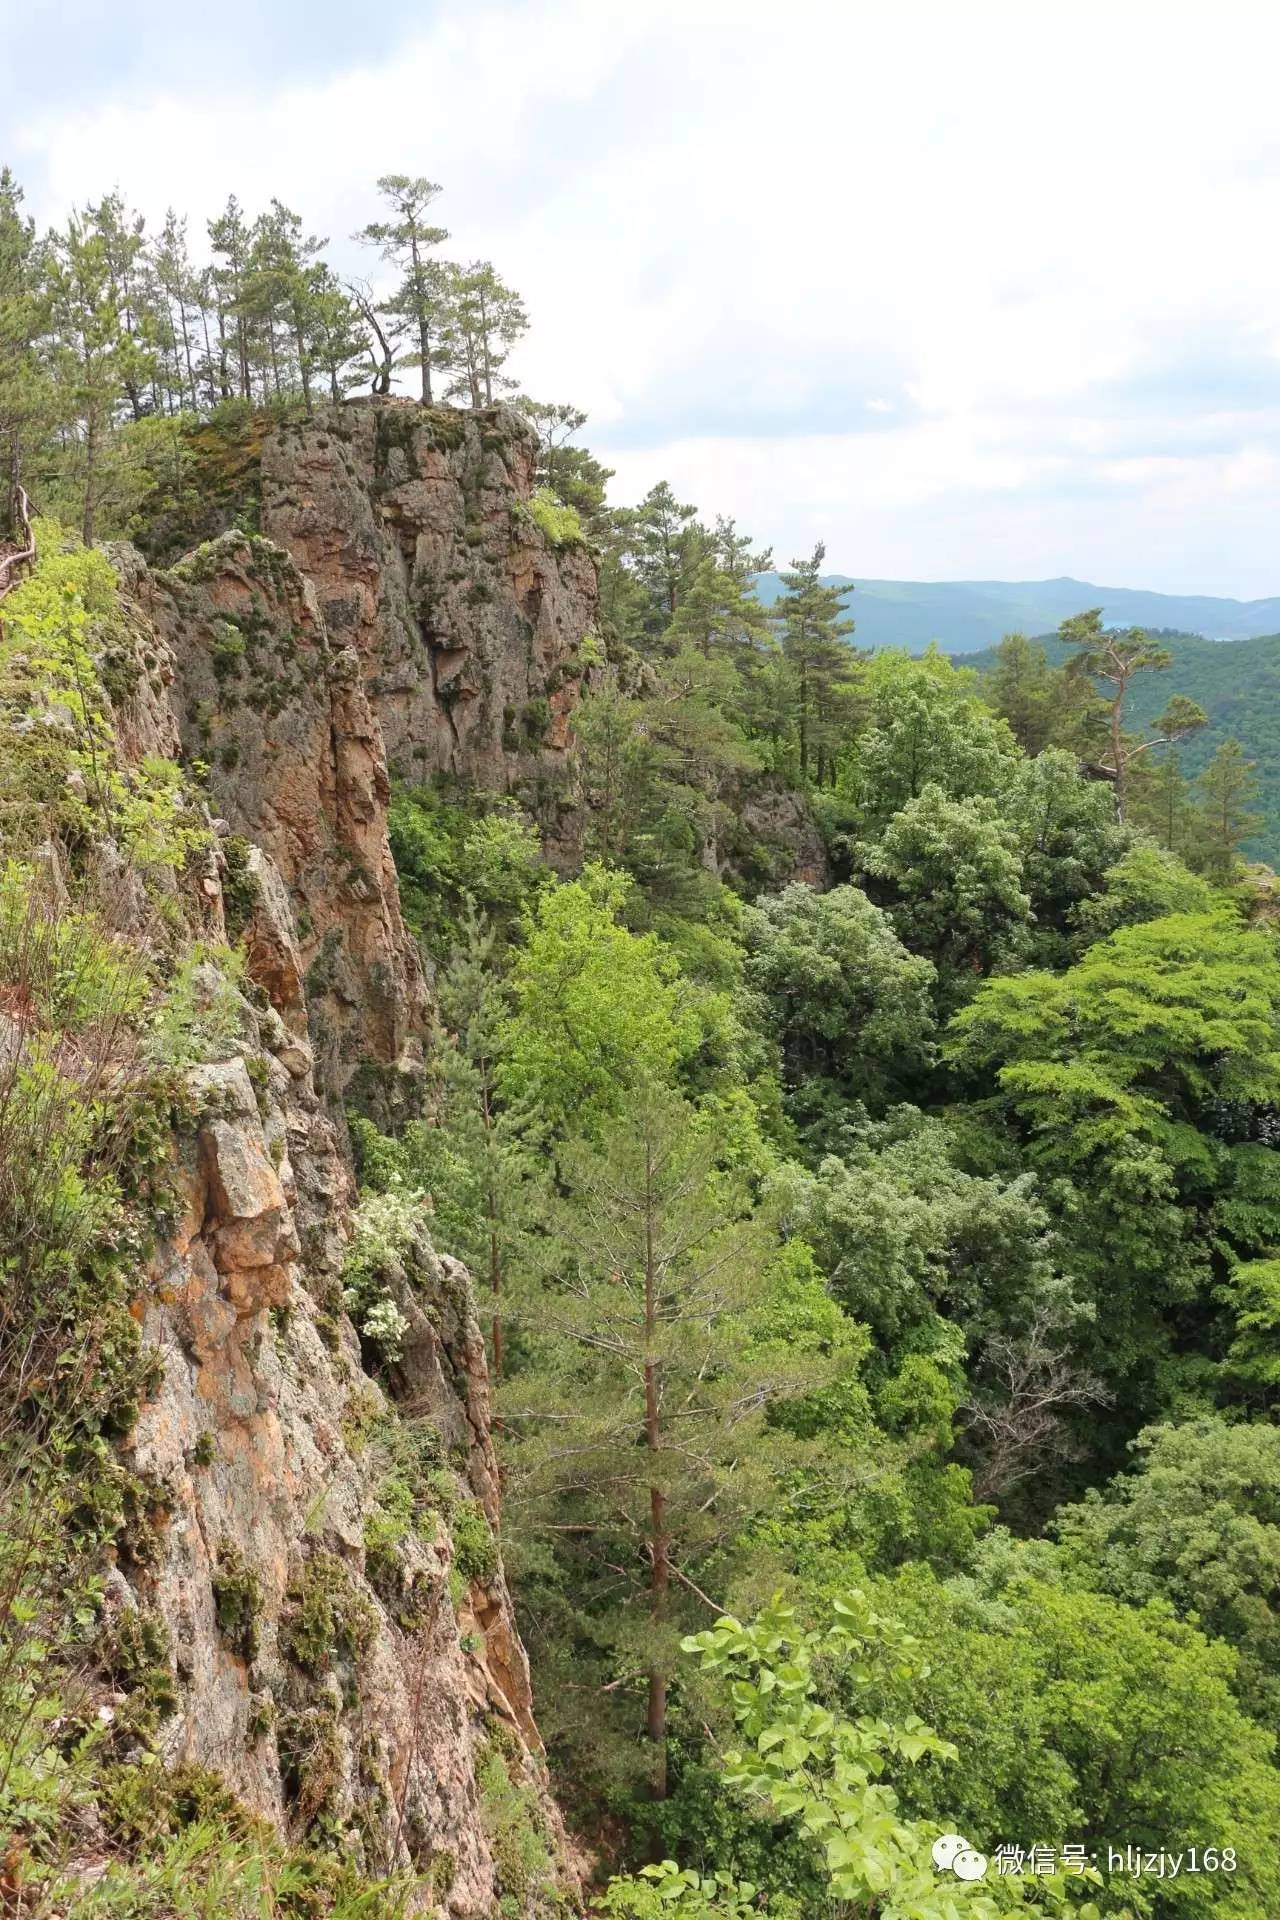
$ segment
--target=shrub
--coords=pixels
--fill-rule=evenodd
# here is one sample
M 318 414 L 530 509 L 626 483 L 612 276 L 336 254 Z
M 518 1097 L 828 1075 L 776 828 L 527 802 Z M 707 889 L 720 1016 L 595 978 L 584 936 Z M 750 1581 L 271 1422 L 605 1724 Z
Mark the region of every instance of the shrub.
M 233 1650 L 249 1662 L 256 1657 L 259 1643 L 258 1620 L 262 1602 L 262 1588 L 258 1576 L 246 1563 L 240 1550 L 232 1544 L 220 1550 L 212 1584 L 218 1630 Z
M 558 548 L 571 544 L 583 544 L 586 538 L 580 516 L 576 508 L 562 503 L 550 489 L 540 488 L 533 495 L 527 507 L 530 517 L 552 547 Z
M 31 574 L 6 598 L 4 626 L 0 633 L 0 823 L 11 846 L 35 846 L 52 833 L 74 845 L 96 836 L 112 839 L 145 876 L 152 869 L 180 868 L 191 852 L 208 844 L 209 834 L 174 761 L 146 755 L 135 765 L 121 763 L 109 699 L 99 662 L 104 649 L 131 658 L 133 646 L 118 599 L 117 576 L 103 553 L 71 542 L 56 523 L 40 521 L 36 526 L 38 560 Z
M 349 1568 L 335 1555 L 321 1551 L 311 1557 L 288 1589 L 279 1635 L 282 1653 L 312 1674 L 327 1671 L 335 1657 L 354 1662 L 368 1646 L 376 1626 L 373 1605 L 359 1589 Z
M 386 1361 L 399 1359 L 409 1324 L 392 1297 L 387 1284 L 389 1270 L 396 1266 L 415 1240 L 424 1206 L 424 1195 L 417 1190 L 394 1186 L 383 1192 L 365 1193 L 356 1212 L 354 1237 L 347 1252 L 342 1271 L 343 1301 L 360 1331 Z
M 465 1580 L 486 1583 L 497 1573 L 498 1561 L 497 1545 L 487 1519 L 478 1502 L 468 1500 L 460 1503 L 451 1516 L 449 1524 L 454 1547 L 454 1565 Z

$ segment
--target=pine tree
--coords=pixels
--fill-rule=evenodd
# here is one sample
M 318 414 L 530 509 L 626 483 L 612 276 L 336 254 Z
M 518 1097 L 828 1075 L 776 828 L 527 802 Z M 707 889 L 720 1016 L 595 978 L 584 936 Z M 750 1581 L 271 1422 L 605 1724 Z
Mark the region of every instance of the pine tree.
M 1154 766 L 1146 766 L 1142 779 L 1132 782 L 1129 799 L 1132 821 L 1152 834 L 1159 844 L 1194 865 L 1196 858 L 1196 846 L 1202 834 L 1202 823 L 1177 751 L 1172 749 L 1159 757 Z
M 47 364 L 47 334 L 50 318 L 44 251 L 36 237 L 33 221 L 22 216 L 22 191 L 7 168 L 0 171 L 0 535 L 16 531 L 20 525 L 19 496 L 35 452 L 55 416 L 57 403 Z
M 714 877 L 719 836 L 732 811 L 723 797 L 739 775 L 759 769 L 760 757 L 745 735 L 739 713 L 741 684 L 732 658 L 685 644 L 672 660 L 655 665 L 642 698 L 624 694 L 611 670 L 606 684 L 581 705 L 575 719 L 579 775 L 584 802 L 584 853 L 625 868 L 637 879 L 651 908 L 700 918 L 718 889 Z
M 251 242 L 250 230 L 236 197 L 231 195 L 223 212 L 207 224 L 211 250 L 226 263 L 215 269 L 213 279 L 217 297 L 219 344 L 219 385 L 224 398 L 233 391 L 227 355 L 229 333 L 234 346 L 236 369 L 236 390 L 244 399 L 251 396 L 248 322 L 244 305 L 244 285 L 248 267 Z
M 444 355 L 454 374 L 447 396 L 466 398 L 473 408 L 494 405 L 495 387 L 510 388 L 514 383 L 501 371 L 515 342 L 527 331 L 529 322 L 520 296 L 499 278 L 490 262 L 475 262 L 464 269 L 448 268 L 444 285 Z
M 562 1156 L 563 1203 L 547 1276 L 522 1305 L 523 1336 L 542 1352 L 542 1369 L 516 1379 L 503 1405 L 518 1435 L 512 1503 L 541 1512 L 572 1566 L 573 1592 L 586 1598 L 607 1587 L 611 1611 L 645 1680 L 645 1731 L 654 1749 L 653 1792 L 666 1795 L 667 1684 L 683 1618 L 710 1604 L 700 1584 L 708 1561 L 737 1543 L 747 1518 L 768 1504 L 759 1442 L 770 1403 L 812 1376 L 795 1358 L 765 1367 L 751 1346 L 751 1315 L 764 1296 L 769 1241 L 741 1183 L 723 1170 L 724 1146 L 709 1118 L 669 1091 L 650 1082 L 596 1143 L 571 1146 Z M 624 1633 L 629 1604 L 642 1601 L 646 1624 Z
M 315 270 L 307 309 L 308 347 L 314 365 L 323 371 L 328 380 L 330 399 L 336 402 L 364 377 L 364 369 L 356 365 L 368 352 L 368 336 L 359 305 L 326 264 L 320 262 Z
M 436 1052 L 444 1090 L 442 1127 L 419 1134 L 423 1142 L 434 1133 L 437 1144 L 437 1177 L 432 1180 L 442 1243 L 464 1260 L 490 1296 L 491 1365 L 496 1381 L 504 1373 L 504 1304 L 512 1261 L 521 1256 L 539 1200 L 543 1159 L 537 1151 L 539 1128 L 526 1104 L 504 1098 L 499 1072 L 511 1000 L 496 959 L 494 929 L 469 905 L 459 945 L 438 984 L 439 1005 L 446 1030 Z
M 748 587 L 755 577 L 771 569 L 773 564 L 772 548 L 756 549 L 750 536 L 738 534 L 736 521 L 732 517 L 717 516 L 711 539 L 717 565 L 742 588 Z
M 524 395 L 517 395 L 512 404 L 530 420 L 538 434 L 539 446 L 535 476 L 539 485 L 549 488 L 563 504 L 574 506 L 588 535 L 599 543 L 613 518 L 606 504 L 607 482 L 615 476 L 584 448 L 571 445 L 572 439 L 586 423 L 587 415 L 568 403 L 539 403 Z
M 192 270 L 186 238 L 186 221 L 170 208 L 152 255 L 151 269 L 168 318 L 167 342 L 172 353 L 166 371 L 171 389 L 176 389 L 179 412 L 189 403 L 192 411 L 198 410 L 199 400 L 192 350 L 195 324 L 200 308 L 199 280 Z
M 372 370 L 372 393 L 379 397 L 388 395 L 397 361 L 397 351 L 401 334 L 397 324 L 377 302 L 372 288 L 367 281 L 354 280 L 346 283 L 345 290 L 353 303 L 358 322 L 364 328 L 362 349 Z
M 649 596 L 654 616 L 652 631 L 661 631 L 674 619 L 684 590 L 706 548 L 706 535 L 695 519 L 695 507 L 678 502 L 668 482 L 659 482 L 629 516 L 626 529 L 636 575 Z
M 746 580 L 725 568 L 714 555 L 708 555 L 695 569 L 666 636 L 669 646 L 694 646 L 706 659 L 717 653 L 734 659 L 744 669 L 752 665 L 753 657 L 768 649 L 772 636 L 767 614 Z
M 70 423 L 70 477 L 85 543 L 92 543 L 113 457 L 110 432 L 136 366 L 133 343 L 122 325 L 113 263 L 105 236 L 83 217 L 73 214 L 65 231 L 54 239 L 51 274 L 52 311 L 58 344 L 56 363 L 61 410 Z
M 850 684 L 856 655 L 845 639 L 854 629 L 854 622 L 844 617 L 844 602 L 851 589 L 825 585 L 819 579 L 826 548 L 819 542 L 807 560 L 793 560 L 791 571 L 782 574 L 785 591 L 774 609 L 794 690 L 799 775 L 803 782 L 812 776 L 818 786 L 826 784 L 834 771 L 840 692 Z
M 1247 759 L 1238 740 L 1230 737 L 1217 748 L 1214 757 L 1197 782 L 1201 800 L 1201 827 L 1204 849 L 1203 864 L 1210 877 L 1225 881 L 1231 879 L 1239 866 L 1241 844 L 1262 825 L 1262 816 L 1250 810 L 1260 791 L 1255 764 Z
M 155 390 L 154 315 L 145 310 L 146 235 L 144 217 L 128 210 L 120 193 L 113 193 L 88 210 L 87 221 L 100 243 L 107 279 L 108 302 L 114 311 L 117 342 L 115 353 L 116 368 L 135 421 L 158 404 Z
M 1006 719 L 1019 743 L 1028 754 L 1036 755 L 1054 739 L 1060 709 L 1059 684 L 1061 678 L 1049 665 L 1044 647 L 1017 632 L 1004 636 L 997 650 L 996 664 L 982 690 L 992 709 Z
M 423 177 L 392 174 L 380 177 L 377 189 L 391 208 L 392 219 L 368 224 L 356 237 L 379 250 L 383 258 L 399 270 L 403 278 L 381 307 L 401 331 L 409 334 L 418 342 L 415 351 L 399 360 L 398 364 L 420 368 L 422 404 L 433 402 L 432 375 L 435 353 L 435 336 L 447 304 L 447 279 L 443 264 L 431 258 L 431 252 L 448 238 L 447 230 L 429 224 L 425 215 L 442 189 Z
M 1155 746 L 1172 744 L 1208 723 L 1203 708 L 1182 696 L 1175 696 L 1155 724 L 1154 737 L 1138 741 L 1124 734 L 1125 706 L 1131 681 L 1139 672 L 1168 670 L 1173 656 L 1141 629 L 1109 630 L 1103 626 L 1101 609 L 1093 609 L 1065 620 L 1058 629 L 1060 638 L 1075 650 L 1067 671 L 1074 680 L 1100 681 L 1111 690 L 1107 706 L 1107 740 L 1097 769 L 1114 783 L 1117 817 L 1125 820 L 1129 770 L 1133 760 Z

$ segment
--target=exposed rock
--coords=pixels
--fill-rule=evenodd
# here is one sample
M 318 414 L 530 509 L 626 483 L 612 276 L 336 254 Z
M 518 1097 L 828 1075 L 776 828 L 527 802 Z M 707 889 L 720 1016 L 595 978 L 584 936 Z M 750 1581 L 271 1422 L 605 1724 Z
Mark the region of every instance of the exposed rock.
M 447 771 L 488 790 L 555 788 L 564 781 L 571 712 L 583 678 L 582 641 L 596 619 L 597 566 L 581 543 L 551 547 L 529 513 L 536 439 L 527 423 L 505 406 L 469 413 L 389 400 L 329 408 L 309 422 L 285 424 L 266 440 L 262 458 L 262 525 L 313 582 L 330 634 L 356 648 L 394 772 L 416 781 Z
M 176 1139 L 177 1222 L 155 1253 L 142 1332 L 164 1355 L 163 1385 L 139 1415 L 128 1463 L 163 1488 L 170 1516 L 157 1557 L 129 1566 L 123 1602 L 149 1605 L 169 1628 L 181 1707 L 162 1734 L 165 1760 L 215 1768 L 242 1799 L 294 1835 L 338 1835 L 370 1871 L 409 1866 L 449 1914 L 491 1915 L 501 1892 L 486 1836 L 476 1770 L 493 1725 L 501 1723 L 508 1763 L 541 1800 L 549 1842 L 559 1839 L 532 1712 L 528 1675 L 497 1553 L 484 1576 L 458 1586 L 445 1508 L 376 1560 L 367 1523 L 395 1458 L 396 1431 L 432 1441 L 441 1478 L 497 1524 L 498 1500 L 484 1352 L 465 1269 L 434 1254 L 423 1222 L 388 1276 L 411 1328 L 390 1380 L 398 1412 L 362 1366 L 360 1344 L 342 1308 L 340 1273 L 352 1197 L 349 1169 L 308 1076 L 286 1068 L 269 1044 L 290 1048 L 288 1028 L 268 1012 L 240 1055 L 189 1073 L 190 1126 Z
M 496 1750 L 538 1814 L 561 1885 L 573 1886 L 534 1721 L 528 1674 L 495 1541 L 500 1517 L 484 1349 L 465 1269 L 433 1252 L 424 1215 L 385 1276 L 407 1327 L 402 1353 L 377 1367 L 344 1309 L 343 1274 L 356 1194 L 336 1095 L 371 1068 L 383 1086 L 413 1067 L 428 1007 L 417 958 L 402 926 L 386 835 L 387 776 L 380 735 L 352 649 L 331 643 L 309 585 L 270 543 L 228 534 L 169 575 L 151 575 L 127 549 L 116 555 L 128 592 L 129 642 L 114 672 L 121 765 L 161 752 L 209 760 L 221 825 L 184 875 L 163 878 L 166 939 L 238 937 L 255 1006 L 238 1004 L 238 1038 L 189 1072 L 172 1143 L 173 1188 L 137 1298 L 143 1336 L 162 1358 L 162 1377 L 123 1449 L 126 1464 L 155 1490 L 156 1521 L 122 1547 L 107 1582 L 107 1616 L 143 1610 L 165 1627 L 178 1708 L 160 1725 L 161 1758 L 206 1766 L 288 1835 L 334 1846 L 374 1873 L 403 1867 L 419 1875 L 417 1904 L 468 1919 L 532 1909 L 532 1892 L 512 1903 L 486 1833 L 483 1761 Z M 116 925 L 156 921 L 155 903 L 110 841 L 95 850 L 103 906 Z M 396 1475 L 411 1488 L 412 1517 L 386 1539 L 372 1525 Z M 225 1003 L 229 983 L 207 959 L 189 974 L 195 1004 Z M 96 1705 L 111 1726 L 125 1697 L 104 1691 Z M 56 903 L 63 879 L 51 853 L 47 885 Z
M 729 844 L 721 855 L 721 870 L 726 873 L 747 873 L 754 889 L 776 890 L 797 880 L 821 889 L 829 883 L 827 855 L 820 832 L 804 795 L 790 790 L 774 789 L 762 783 L 747 788 L 739 799 Z
M 291 913 L 260 857 L 248 867 L 250 959 L 273 1004 L 296 1032 L 305 1004 L 320 1090 L 333 1100 L 344 1093 L 359 1070 L 366 1103 L 385 1114 L 407 1096 L 421 1070 L 421 1043 L 429 1005 L 417 952 L 403 924 L 386 826 L 389 787 L 380 729 L 364 693 L 358 658 L 348 646 L 331 642 L 312 590 L 285 554 L 265 541 L 229 532 L 165 573 L 139 576 L 135 585 L 176 665 L 172 690 L 185 758 L 208 762 L 210 792 L 232 832 L 258 844 L 280 878 Z

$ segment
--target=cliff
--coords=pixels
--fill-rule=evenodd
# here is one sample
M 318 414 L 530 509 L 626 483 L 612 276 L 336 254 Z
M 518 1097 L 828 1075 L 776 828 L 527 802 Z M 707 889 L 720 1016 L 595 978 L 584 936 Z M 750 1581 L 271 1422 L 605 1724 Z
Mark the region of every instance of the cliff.
M 330 634 L 356 649 L 394 773 L 409 780 L 451 773 L 484 790 L 523 789 L 544 800 L 567 777 L 568 721 L 583 674 L 582 644 L 595 619 L 596 567 L 586 547 L 575 541 L 556 548 L 540 529 L 533 506 L 535 437 L 520 417 L 503 406 L 473 413 L 390 402 L 346 405 L 279 428 L 264 443 L 261 465 L 261 530 L 289 553 L 314 586 Z
M 168 1768 L 206 1768 L 293 1841 L 330 1846 L 365 1870 L 418 1875 L 417 1903 L 461 1916 L 533 1913 L 574 1885 L 541 1756 L 525 1662 L 502 1569 L 500 1504 L 484 1346 L 465 1270 L 431 1245 L 429 1196 L 393 1193 L 357 1203 L 343 1112 L 356 1101 L 385 1121 L 418 1104 L 432 1008 L 420 961 L 402 920 L 387 835 L 388 741 L 414 779 L 445 772 L 500 788 L 556 790 L 594 602 L 594 567 L 584 549 L 556 550 L 529 512 L 533 443 L 514 415 L 444 415 L 394 404 L 344 408 L 268 437 L 261 456 L 262 534 L 227 529 L 165 569 L 113 549 L 120 604 L 96 639 L 122 793 L 143 787 L 154 764 L 178 763 L 206 785 L 206 844 L 155 889 L 109 832 L 75 849 L 76 884 L 111 928 L 161 965 L 184 966 L 205 1039 L 181 1080 L 159 1156 L 164 1197 L 137 1226 L 141 1257 L 129 1309 L 150 1359 L 147 1390 L 117 1454 L 137 1495 L 106 1586 L 107 1641 L 123 1653 L 103 1666 L 98 1719 L 120 1725 L 125 1758 L 144 1719 Z M 68 857 L 51 841 L 39 855 L 59 903 Z M 57 707 L 38 694 L 20 726 L 57 720 Z M 188 822 L 202 811 L 192 786 L 176 802 Z
M 338 1104 L 357 1074 L 385 1118 L 410 1092 L 422 1066 L 422 1039 L 429 1012 L 421 965 L 402 921 L 386 826 L 390 790 L 382 741 L 354 650 L 331 639 L 311 586 L 282 551 L 260 538 L 229 531 L 164 573 L 142 573 L 134 587 L 172 659 L 172 701 L 186 764 L 205 763 L 212 802 L 234 838 L 255 843 L 269 856 L 291 904 L 290 924 L 253 932 L 252 956 L 279 1014 L 295 1033 L 311 1032 L 319 1091 Z
M 340 1103 L 355 1098 L 384 1121 L 413 1103 L 431 1011 L 419 959 L 402 921 L 387 836 L 388 754 L 408 778 L 452 773 L 481 786 L 556 792 L 594 604 L 595 569 L 584 548 L 553 549 L 529 512 L 534 443 L 513 414 L 457 415 L 393 403 L 345 407 L 275 431 L 261 451 L 261 537 L 228 530 L 164 571 L 128 568 L 127 590 L 151 626 L 185 763 L 203 762 L 220 832 L 219 903 L 245 951 L 248 1006 L 234 1056 L 192 1072 L 190 1123 L 174 1144 L 180 1194 L 174 1229 L 157 1247 L 145 1297 L 144 1333 L 165 1356 L 164 1381 L 131 1436 L 133 1465 L 165 1486 L 171 1515 L 156 1565 L 133 1571 L 130 1592 L 162 1617 L 172 1641 L 181 1708 L 163 1734 L 166 1758 L 214 1767 L 244 1800 L 295 1833 L 341 1832 L 373 1869 L 414 1866 L 450 1913 L 487 1913 L 502 1895 L 526 1907 L 557 1877 L 558 1823 L 546 1793 L 527 1675 L 496 1546 L 500 1518 L 484 1352 L 465 1271 L 433 1250 L 420 1206 L 377 1234 L 377 1285 L 397 1315 L 398 1338 L 382 1353 L 352 1327 L 343 1275 L 358 1222 Z M 493 1807 L 495 1768 L 544 1841 L 518 1887 Z M 164 733 L 121 717 L 122 738 Z

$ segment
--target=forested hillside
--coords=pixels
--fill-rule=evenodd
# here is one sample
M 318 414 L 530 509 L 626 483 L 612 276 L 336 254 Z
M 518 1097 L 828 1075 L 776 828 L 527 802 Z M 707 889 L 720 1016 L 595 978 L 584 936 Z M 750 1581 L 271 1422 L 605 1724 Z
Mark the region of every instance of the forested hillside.
M 1188 633 L 1158 631 L 1155 636 L 1172 657 L 1167 676 L 1136 682 L 1132 702 L 1133 719 L 1148 725 L 1155 720 L 1168 691 L 1175 691 L 1197 702 L 1207 714 L 1207 725 L 1181 744 L 1175 757 L 1182 773 L 1192 782 L 1204 774 L 1219 746 L 1234 738 L 1253 765 L 1257 791 L 1252 802 L 1260 819 L 1243 843 L 1246 854 L 1273 865 L 1280 860 L 1280 634 L 1267 634 L 1254 639 L 1219 643 Z M 965 659 L 981 673 L 989 673 L 998 665 L 999 649 L 991 648 Z M 1060 666 L 1069 651 L 1051 636 L 1042 641 L 1047 659 Z
M 1188 783 L 1178 761 L 1206 724 L 1161 641 L 1076 608 L 1056 654 L 1014 635 L 983 676 L 942 655 L 863 650 L 817 536 L 765 609 L 752 584 L 773 562 L 756 535 L 660 486 L 618 505 L 575 411 L 506 386 L 523 308 L 490 266 L 445 267 L 431 182 L 390 175 L 366 234 L 382 280 L 342 287 L 291 210 L 225 211 L 193 265 L 177 217 L 156 236 L 115 195 L 42 237 L 6 174 L 0 198 L 0 450 L 9 479 L 0 594 L 0 1902 L 23 1917 L 615 1916 L 617 1920 L 980 1920 L 1017 1910 L 1136 1920 L 1272 1920 L 1280 1908 L 1280 955 L 1273 875 L 1246 865 L 1257 778 L 1233 739 Z

